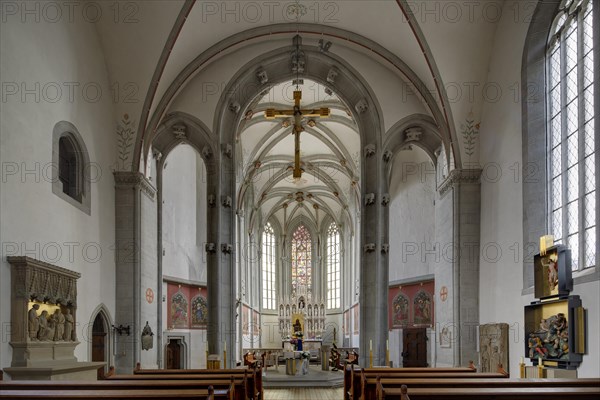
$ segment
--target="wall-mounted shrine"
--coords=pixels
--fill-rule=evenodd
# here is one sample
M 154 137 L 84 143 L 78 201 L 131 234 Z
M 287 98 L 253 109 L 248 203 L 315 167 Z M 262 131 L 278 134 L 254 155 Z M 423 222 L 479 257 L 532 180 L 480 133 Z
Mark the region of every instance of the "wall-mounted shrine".
M 77 309 L 77 279 L 81 276 L 79 273 L 27 257 L 6 257 L 11 266 L 11 334 L 12 360 L 11 367 L 3 369 L 13 380 L 30 379 L 48 380 L 61 379 L 83 379 L 96 380 L 97 370 L 105 363 L 95 362 L 78 362 L 74 354 L 75 348 L 79 344 L 76 333 Z
M 585 353 L 586 345 L 585 311 L 579 296 L 570 294 L 573 287 L 571 260 L 571 250 L 562 245 L 555 245 L 534 256 L 534 285 L 536 301 L 525 307 L 525 356 L 529 358 L 535 366 L 541 363 L 546 367 L 551 367 L 565 369 L 576 369 L 580 364 Z

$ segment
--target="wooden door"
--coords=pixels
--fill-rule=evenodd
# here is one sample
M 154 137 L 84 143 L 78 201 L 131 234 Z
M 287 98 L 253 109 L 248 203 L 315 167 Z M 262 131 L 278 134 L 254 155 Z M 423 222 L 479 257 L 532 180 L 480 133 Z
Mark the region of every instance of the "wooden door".
M 167 346 L 166 369 L 181 369 L 181 346 L 178 339 L 170 342 Z
M 402 354 L 403 360 L 403 367 L 427 367 L 427 343 L 426 328 L 407 328 L 403 330 L 403 350 Z
M 107 335 L 104 322 L 103 317 L 99 312 L 94 321 L 92 332 L 92 361 L 104 362 L 108 360 L 106 360 L 106 337 Z M 102 369 L 98 369 L 98 379 L 103 379 Z

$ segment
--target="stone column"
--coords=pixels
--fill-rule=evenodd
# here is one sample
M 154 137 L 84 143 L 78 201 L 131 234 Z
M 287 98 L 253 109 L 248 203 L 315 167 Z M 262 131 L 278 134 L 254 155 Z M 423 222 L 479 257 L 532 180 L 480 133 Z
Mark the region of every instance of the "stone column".
M 221 151 L 215 157 L 215 165 L 220 166 L 215 170 L 219 177 L 215 192 L 215 210 L 208 224 L 210 242 L 214 240 L 216 252 L 208 255 L 207 272 L 209 315 L 209 323 L 207 333 L 209 354 L 218 354 L 222 359 L 225 341 L 227 346 L 227 362 L 221 364 L 225 369 L 234 366 L 235 352 L 235 310 L 236 294 L 235 257 L 236 246 L 235 241 L 235 190 L 236 184 L 234 159 L 235 161 L 234 146 L 227 144 L 221 144 Z M 247 287 L 251 282 L 246 282 Z
M 478 360 L 476 330 L 479 323 L 479 265 L 480 243 L 480 169 L 452 170 L 447 179 L 439 188 L 440 199 L 437 206 L 440 215 L 447 215 L 436 222 L 436 230 L 446 233 L 444 238 L 437 237 L 440 244 L 441 262 L 435 272 L 436 287 L 446 286 L 448 290 L 448 300 L 436 306 L 436 325 L 441 328 L 445 326 L 451 328 L 453 341 L 451 349 L 437 348 L 438 360 L 443 364 L 457 366 L 468 366 L 470 360 Z
M 363 176 L 369 178 L 362 181 L 361 230 L 362 234 L 361 249 L 362 253 L 360 275 L 360 353 L 363 366 L 369 366 L 369 349 L 372 342 L 373 356 L 373 365 L 378 366 L 385 364 L 385 346 L 388 333 L 387 324 L 388 263 L 387 254 L 382 253 L 383 244 L 387 244 L 387 207 L 382 206 L 382 200 L 386 185 L 382 167 L 383 161 L 374 144 L 367 144 L 363 150 Z
M 114 173 L 115 185 L 115 204 L 116 222 L 115 226 L 116 256 L 116 301 L 115 326 L 130 326 L 130 335 L 114 333 L 116 344 L 115 369 L 117 373 L 129 373 L 141 359 L 141 351 L 140 338 L 142 326 L 141 316 L 142 286 L 142 253 L 155 254 L 157 242 L 151 243 L 142 239 L 142 219 L 155 220 L 156 216 L 148 213 L 156 212 L 150 207 L 144 207 L 142 195 L 153 201 L 156 191 L 141 173 L 137 172 L 118 171 Z M 148 215 L 143 215 L 144 210 Z

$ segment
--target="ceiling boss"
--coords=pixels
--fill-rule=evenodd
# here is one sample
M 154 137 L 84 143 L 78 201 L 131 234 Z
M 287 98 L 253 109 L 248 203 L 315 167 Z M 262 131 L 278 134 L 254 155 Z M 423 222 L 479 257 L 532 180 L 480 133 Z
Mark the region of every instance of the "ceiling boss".
M 297 179 L 301 178 L 302 172 L 300 165 L 300 134 L 304 129 L 302 122 L 303 117 L 320 117 L 325 118 L 330 116 L 330 108 L 308 109 L 301 109 L 300 103 L 303 94 L 299 88 L 300 80 L 299 75 L 304 72 L 304 62 L 303 57 L 304 53 L 300 51 L 301 40 L 300 36 L 296 35 L 293 41 L 296 48 L 292 56 L 292 69 L 297 75 L 295 82 L 296 84 L 296 89 L 293 93 L 294 103 L 293 109 L 284 110 L 270 109 L 265 110 L 265 118 L 269 120 L 277 118 L 285 118 L 293 116 L 294 122 L 292 132 L 295 136 L 295 144 L 294 163 L 293 178 Z

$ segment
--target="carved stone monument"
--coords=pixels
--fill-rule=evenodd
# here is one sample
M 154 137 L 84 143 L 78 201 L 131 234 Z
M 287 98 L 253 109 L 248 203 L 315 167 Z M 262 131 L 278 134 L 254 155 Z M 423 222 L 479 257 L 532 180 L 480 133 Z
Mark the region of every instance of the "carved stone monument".
M 77 292 L 77 279 L 81 276 L 79 273 L 27 257 L 6 257 L 11 266 L 11 340 L 10 344 L 13 350 L 11 367 L 3 369 L 15 380 L 31 379 L 44 380 L 70 379 L 85 380 L 97 380 L 97 368 L 103 367 L 104 363 L 98 362 L 78 362 L 74 354 L 75 348 L 79 344 L 73 330 L 76 320 Z
M 480 372 L 497 372 L 500 363 L 505 371 L 509 372 L 509 365 L 508 332 L 509 326 L 505 323 L 498 323 L 496 324 L 489 324 L 481 325 L 479 331 L 480 366 Z

